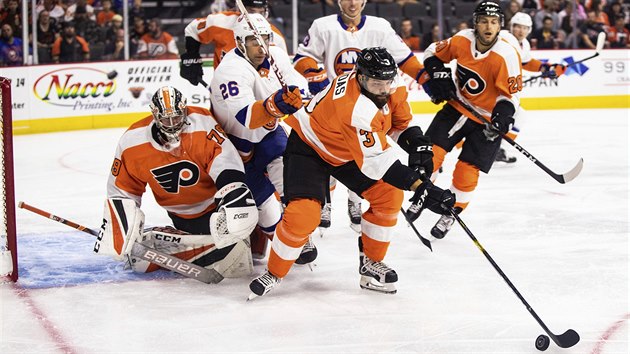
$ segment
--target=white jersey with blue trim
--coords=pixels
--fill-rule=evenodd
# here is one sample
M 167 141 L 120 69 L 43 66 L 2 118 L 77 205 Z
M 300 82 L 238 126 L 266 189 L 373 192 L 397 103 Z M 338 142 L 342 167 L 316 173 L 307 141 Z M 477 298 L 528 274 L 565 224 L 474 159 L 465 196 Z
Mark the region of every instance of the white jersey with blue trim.
M 265 60 L 257 70 L 245 57 L 237 47 L 225 55 L 220 65 L 215 71 L 210 85 L 211 89 L 211 100 L 213 113 L 234 144 L 241 155 L 245 160 L 251 154 L 253 145 L 261 141 L 268 133 L 278 128 L 277 120 L 259 128 L 251 129 L 247 127 L 255 111 L 253 107 L 256 101 L 263 100 L 267 98 L 282 87 L 276 75 L 271 69 L 269 61 Z M 278 47 L 270 46 L 269 50 L 282 74 L 287 85 L 296 85 L 308 93 L 308 85 L 306 79 L 295 71 L 286 52 Z
M 323 64 L 331 80 L 339 75 L 350 72 L 354 67 L 360 51 L 365 48 L 378 46 L 385 47 L 400 67 L 406 60 L 414 55 L 409 48 L 396 33 L 389 22 L 382 18 L 373 16 L 363 15 L 360 24 L 354 29 L 349 28 L 342 20 L 340 15 L 330 15 L 314 20 L 307 35 L 299 46 L 294 61 L 298 61 L 300 57 L 310 57 Z

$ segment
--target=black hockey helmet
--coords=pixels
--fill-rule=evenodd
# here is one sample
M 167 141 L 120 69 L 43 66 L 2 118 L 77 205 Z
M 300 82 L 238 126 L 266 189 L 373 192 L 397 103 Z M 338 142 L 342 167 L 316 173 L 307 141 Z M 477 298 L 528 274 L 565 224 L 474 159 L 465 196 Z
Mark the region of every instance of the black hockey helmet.
M 473 13 L 473 24 L 477 24 L 478 20 L 480 16 L 486 16 L 499 17 L 501 27 L 504 27 L 504 14 L 501 8 L 497 3 L 490 1 L 484 1 L 478 4 Z
M 267 8 L 268 6 L 268 1 L 266 0 L 242 0 L 243 5 L 247 7 L 262 8 Z
M 383 47 L 372 47 L 363 49 L 358 55 L 356 66 L 357 73 L 378 80 L 393 80 L 397 75 L 397 66 L 391 54 Z

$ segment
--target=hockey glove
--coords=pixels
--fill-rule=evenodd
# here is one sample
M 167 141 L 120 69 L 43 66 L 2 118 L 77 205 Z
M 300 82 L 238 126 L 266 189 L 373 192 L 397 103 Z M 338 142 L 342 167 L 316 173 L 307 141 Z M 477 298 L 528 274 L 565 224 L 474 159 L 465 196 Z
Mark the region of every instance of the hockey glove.
M 223 248 L 248 237 L 255 227 L 258 221 L 258 210 L 251 192 L 245 184 L 241 182 L 233 182 L 225 186 L 218 190 L 215 197 L 215 201 L 217 208 L 210 218 L 210 226 L 211 234 L 214 238 L 217 248 Z
M 398 139 L 398 143 L 401 148 L 409 154 L 408 159 L 408 166 L 410 167 L 420 174 L 424 174 L 426 178 L 430 178 L 434 167 L 432 158 L 433 158 L 432 144 L 428 136 L 424 135 L 419 127 L 410 127 L 403 132 Z
M 543 63 L 540 68 L 539 70 L 542 74 L 543 79 L 544 78 L 556 78 L 560 76 L 564 73 L 566 69 L 565 65 L 561 64 L 555 64 Z
M 452 207 L 453 208 L 455 204 L 455 194 L 448 189 L 444 190 L 425 179 L 415 191 L 413 197 L 408 200 L 412 203 L 406 212 L 407 215 L 411 222 L 415 221 L 420 215 L 422 211 L 427 208 L 433 212 L 438 214 L 447 215 Z
M 329 83 L 326 70 L 322 68 L 310 68 L 305 70 L 303 74 L 306 79 L 308 83 L 309 90 L 312 95 L 314 95 L 323 90 Z
M 180 76 L 189 81 L 192 85 L 197 86 L 203 77 L 202 60 L 199 54 L 190 54 L 187 52 L 181 55 Z
M 504 100 L 497 102 L 492 113 L 492 119 L 490 123 L 485 123 L 485 127 L 483 131 L 488 141 L 494 141 L 498 137 L 507 133 L 515 121 L 513 117 L 515 111 L 514 106 L 509 102 Z
M 429 74 L 429 79 L 423 86 L 424 89 L 431 98 L 433 103 L 437 104 L 450 99 L 456 97 L 456 88 L 452 78 L 451 70 L 445 67 L 443 62 L 435 56 L 425 59 L 425 69 Z
M 295 86 L 288 86 L 288 90 L 285 92 L 282 88 L 268 97 L 263 104 L 267 112 L 273 117 L 280 118 L 287 114 L 293 114 L 303 106 L 302 96 L 299 87 Z

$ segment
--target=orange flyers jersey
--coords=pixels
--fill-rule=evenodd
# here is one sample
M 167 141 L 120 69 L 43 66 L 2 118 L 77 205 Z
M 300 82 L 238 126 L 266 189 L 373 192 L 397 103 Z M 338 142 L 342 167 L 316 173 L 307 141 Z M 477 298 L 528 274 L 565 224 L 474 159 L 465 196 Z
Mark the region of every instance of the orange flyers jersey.
M 391 95 L 387 104 L 380 110 L 369 98 L 362 94 L 356 78 L 356 72 L 339 76 L 329 85 L 312 99 L 307 106 L 287 118 L 285 122 L 298 133 L 302 140 L 315 150 L 323 160 L 336 167 L 354 160 L 365 175 L 376 180 L 380 180 L 393 163 L 398 160 L 396 152 L 390 146 L 387 135 L 396 140 L 402 131 L 406 129 L 412 118 L 410 107 L 407 101 L 407 91 L 405 86 L 399 85 L 400 79 L 396 80 L 396 91 Z
M 508 100 L 514 105 L 515 109 L 520 106 L 519 93 L 522 88 L 522 79 L 521 58 L 518 50 L 504 38 L 500 36 L 494 45 L 483 54 L 475 49 L 475 37 L 473 28 L 461 31 L 451 38 L 430 45 L 425 52 L 425 60 L 431 56 L 437 56 L 442 62 L 447 63 L 457 59 L 456 74 L 456 83 L 459 95 L 462 100 L 476 108 L 480 113 L 489 118 L 496 103 L 501 100 Z M 455 102 L 450 103 L 461 113 L 478 122 L 480 121 Z
M 151 34 L 146 34 L 142 36 L 138 43 L 138 47 L 137 52 L 139 56 L 147 56 L 153 59 L 177 59 L 179 55 L 178 49 L 174 39 L 168 32 L 162 32 L 159 38 L 155 39 Z
M 227 11 L 214 14 L 211 14 L 204 18 L 198 18 L 192 21 L 185 29 L 185 36 L 190 37 L 203 44 L 213 43 L 215 45 L 214 58 L 214 67 L 217 67 L 225 54 L 236 47 L 234 35 L 232 29 L 240 13 L 232 11 Z M 281 48 L 287 53 L 287 48 L 285 40 L 280 31 L 272 24 L 270 24 L 274 33 L 271 43 Z
M 151 189 L 157 203 L 168 211 L 184 218 L 194 218 L 215 208 L 214 197 L 217 190 L 215 182 L 220 174 L 226 170 L 244 171 L 244 167 L 236 150 L 207 109 L 195 107 L 188 107 L 188 124 L 184 124 L 180 147 L 169 151 L 155 141 L 154 135 L 156 131 L 153 116 L 149 116 L 133 124 L 123 135 L 119 141 L 107 186 L 107 198 L 117 197 L 133 199 L 139 207 L 147 184 Z

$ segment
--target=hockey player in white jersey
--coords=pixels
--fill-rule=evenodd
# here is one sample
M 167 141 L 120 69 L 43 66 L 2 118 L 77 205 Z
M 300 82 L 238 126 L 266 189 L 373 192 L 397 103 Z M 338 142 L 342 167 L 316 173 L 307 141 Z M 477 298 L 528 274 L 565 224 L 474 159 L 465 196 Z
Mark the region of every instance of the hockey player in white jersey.
M 274 192 L 283 193 L 282 173 L 283 169 L 282 156 L 286 146 L 287 134 L 279 124 L 279 119 L 285 115 L 293 113 L 302 107 L 302 94 L 308 87 L 306 80 L 294 70 L 287 54 L 281 49 L 274 46 L 268 46 L 273 33 L 267 20 L 261 14 L 249 14 L 250 25 L 243 14 L 239 17 L 233 29 L 236 43 L 236 47 L 225 55 L 220 66 L 216 70 L 210 85 L 213 112 L 244 161 L 247 184 L 253 192 L 259 212 L 258 226 L 270 239 L 281 217 L 282 206 Z M 288 86 L 284 89 L 272 68 L 270 61 L 260 44 L 264 45 L 274 60 Z M 261 259 L 265 254 L 266 242 L 259 255 Z M 264 43 L 260 43 L 256 37 L 258 33 Z M 256 32 L 251 26 L 256 26 Z
M 522 12 L 517 12 L 511 19 L 509 25 L 509 32 L 506 30 L 501 30 L 500 37 L 509 38 L 510 43 L 515 37 L 516 41 L 515 45 L 520 52 L 523 69 L 532 72 L 538 72 L 542 73 L 543 77 L 554 79 L 562 75 L 566 68 L 563 64 L 552 64 L 538 60 L 532 57 L 530 44 L 527 37 L 531 32 L 533 23 L 530 15 Z M 519 106 L 515 115 L 516 121 L 520 124 L 515 124 L 508 133 L 508 137 L 515 139 L 520 131 L 526 114 L 522 107 Z M 501 147 L 496 157 L 496 161 L 511 163 L 517 162 L 517 158 L 507 153 L 510 149 L 507 142 L 502 141 Z
M 342 74 L 349 72 L 354 68 L 358 55 L 363 48 L 380 46 L 386 48 L 402 71 L 413 78 L 421 84 L 425 83 L 428 77 L 423 70 L 423 66 L 408 47 L 392 28 L 390 23 L 383 18 L 365 15 L 361 15 L 367 0 L 337 0 L 340 11 L 339 15 L 330 15 L 314 20 L 307 35 L 299 46 L 294 61 L 295 69 L 307 78 L 311 93 L 315 94 L 323 89 L 329 81 Z M 361 216 L 361 197 L 349 191 L 348 206 L 348 212 L 353 230 L 360 232 Z M 330 200 L 322 209 L 322 218 L 320 227 L 325 228 L 330 226 Z M 334 189 L 334 179 L 331 183 L 331 189 Z M 319 68 L 319 63 L 323 63 L 323 68 Z

